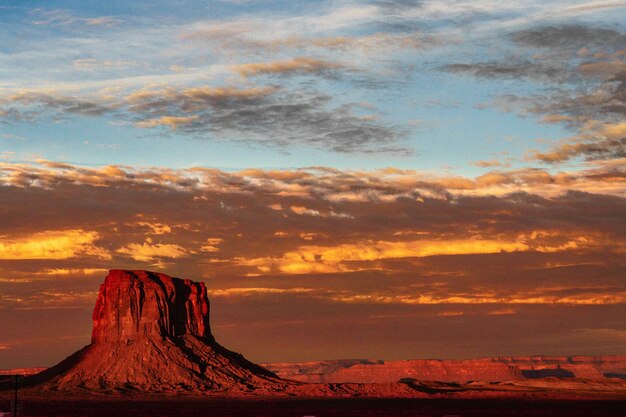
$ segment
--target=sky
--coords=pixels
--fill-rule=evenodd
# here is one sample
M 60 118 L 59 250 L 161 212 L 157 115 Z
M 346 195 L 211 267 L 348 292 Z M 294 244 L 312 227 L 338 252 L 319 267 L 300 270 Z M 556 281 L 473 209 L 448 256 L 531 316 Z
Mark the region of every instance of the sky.
M 147 269 L 205 282 L 210 293 L 212 330 L 219 342 L 257 362 L 297 361 L 347 358 L 400 359 L 530 355 L 626 354 L 626 2 L 608 0 L 539 2 L 368 0 L 356 1 L 198 0 L 154 1 L 0 1 L 0 368 L 52 365 L 90 342 L 92 305 L 108 268 Z

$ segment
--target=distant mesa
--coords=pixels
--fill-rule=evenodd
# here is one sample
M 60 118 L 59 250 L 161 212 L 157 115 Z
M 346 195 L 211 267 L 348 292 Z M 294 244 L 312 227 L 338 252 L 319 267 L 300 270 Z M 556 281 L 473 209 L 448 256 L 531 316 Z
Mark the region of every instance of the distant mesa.
M 227 349 L 217 343 L 211 333 L 209 322 L 209 302 L 204 284 L 185 279 L 173 278 L 164 274 L 142 271 L 111 270 L 101 286 L 93 314 L 92 343 L 55 366 L 30 378 L 28 382 L 49 390 L 71 390 L 78 389 L 101 390 L 182 391 L 188 390 L 221 391 L 280 390 L 289 384 L 267 370 L 246 360 L 243 356 Z
M 571 380 L 576 379 L 590 381 L 626 380 L 626 355 L 614 356 L 539 356 L 499 357 L 459 360 L 424 359 L 391 361 L 369 360 L 335 360 L 294 363 L 269 363 L 261 365 L 283 378 L 310 383 L 383 383 L 414 380 L 421 381 L 435 381 L 466 384 L 475 381 L 503 382 L 508 381 L 524 381 L 554 378 L 562 380 Z

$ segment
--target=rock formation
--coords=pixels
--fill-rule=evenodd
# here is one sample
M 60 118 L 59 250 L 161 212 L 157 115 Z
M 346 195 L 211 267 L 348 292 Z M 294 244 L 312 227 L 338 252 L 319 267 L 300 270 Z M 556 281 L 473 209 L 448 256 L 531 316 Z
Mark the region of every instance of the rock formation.
M 583 357 L 548 358 L 542 357 L 514 358 L 495 358 L 461 361 L 332 361 L 267 365 L 284 379 L 218 344 L 211 333 L 209 322 L 209 302 L 204 284 L 152 272 L 111 270 L 101 286 L 93 314 L 92 343 L 55 366 L 25 379 L 24 384 L 38 392 L 60 391 L 72 397 L 77 391 L 106 393 L 187 392 L 232 396 L 252 394 L 259 395 L 400 397 L 425 398 L 432 396 L 454 396 L 463 397 L 519 395 L 519 391 L 532 392 L 546 388 L 546 383 L 528 385 L 529 378 L 554 377 L 550 383 L 558 390 L 569 389 L 574 393 L 594 390 L 623 398 L 626 394 L 626 357 L 614 357 L 605 360 Z M 567 381 L 569 374 L 591 378 L 599 375 L 606 379 L 599 382 L 582 379 Z M 459 385 L 470 380 L 495 381 L 510 381 L 502 384 L 488 382 Z M 0 377 L 0 390 L 13 388 Z
M 283 378 L 310 383 L 385 383 L 405 380 L 438 381 L 460 383 L 466 383 L 472 381 L 519 381 L 553 377 L 565 379 L 577 378 L 591 380 L 621 379 L 626 381 L 626 355 L 620 356 L 563 356 L 555 357 L 543 356 L 501 357 L 458 360 L 413 360 L 393 361 L 371 360 L 336 360 L 293 363 L 274 363 L 262 365 Z
M 63 390 L 83 389 L 107 390 L 175 391 L 179 390 L 224 391 L 279 390 L 289 385 L 267 370 L 248 361 L 242 355 L 228 350 L 217 343 L 211 333 L 209 323 L 209 302 L 204 284 L 145 271 L 111 270 L 101 286 L 93 314 L 92 343 L 55 366 L 28 379 L 46 389 Z
M 209 316 L 209 302 L 204 284 L 170 277 L 166 275 L 141 271 L 133 271 L 111 270 L 101 286 L 93 314 L 93 322 L 92 343 L 126 341 L 146 337 L 176 338 L 188 334 L 210 342 L 214 341 L 210 331 Z

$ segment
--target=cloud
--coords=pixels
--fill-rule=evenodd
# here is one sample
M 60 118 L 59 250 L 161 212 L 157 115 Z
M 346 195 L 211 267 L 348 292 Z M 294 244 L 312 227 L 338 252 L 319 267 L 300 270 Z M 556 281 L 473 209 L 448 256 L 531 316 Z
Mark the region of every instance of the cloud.
M 300 215 L 317 216 L 326 217 L 330 216 L 333 217 L 354 218 L 350 215 L 345 213 L 337 213 L 333 211 L 325 212 L 321 212 L 317 210 L 301 206 L 292 206 L 288 209 L 293 213 Z M 276 208 L 271 208 L 274 209 Z
M 482 160 L 476 161 L 473 165 L 483 168 L 505 167 L 510 167 L 511 164 L 508 162 L 503 162 L 499 160 L 495 159 L 491 159 L 493 160 Z
M 334 104 L 331 96 L 316 94 L 295 94 L 281 91 L 278 87 L 269 86 L 241 89 L 229 87 L 167 87 L 139 89 L 116 99 L 95 96 L 81 97 L 54 92 L 21 91 L 0 98 L 0 107 L 6 107 L 4 115 L 0 114 L 5 120 L 14 122 L 16 118 L 33 120 L 48 116 L 56 118 L 66 115 L 99 116 L 113 117 L 126 121 L 133 118 L 135 127 L 150 129 L 165 127 L 180 134 L 187 134 L 199 139 L 240 141 L 275 147 L 309 146 L 341 153 L 361 153 L 384 152 L 406 155 L 413 152 L 401 143 L 407 132 L 402 127 L 355 114 L 356 104 Z M 270 71 L 258 68 L 253 71 Z
M 167 258 L 176 259 L 182 257 L 188 256 L 191 252 L 179 245 L 175 244 L 157 243 L 153 243 L 152 239 L 148 238 L 141 244 L 132 243 L 118 249 L 116 252 L 119 253 L 130 256 L 134 260 L 142 262 L 149 262 L 159 258 Z
M 373 57 L 388 56 L 392 53 L 423 50 L 460 42 L 457 38 L 443 37 L 417 32 L 400 33 L 378 32 L 371 34 L 357 36 L 352 35 L 319 36 L 305 37 L 296 33 L 283 37 L 267 38 L 255 36 L 242 36 L 242 32 L 232 33 L 228 30 L 222 32 L 214 28 L 201 39 L 216 42 L 223 47 L 246 51 L 250 53 L 262 51 L 269 53 L 288 51 L 293 51 L 313 53 L 326 53 L 341 52 L 344 58 L 358 57 L 364 54 Z M 191 34 L 185 36 L 184 39 L 200 40 Z
M 40 116 L 47 112 L 52 112 L 56 115 L 69 114 L 87 116 L 101 116 L 115 111 L 115 105 L 110 103 L 95 99 L 79 97 L 56 92 L 48 92 L 24 90 L 4 97 L 0 96 L 0 105 L 7 106 L 8 112 L 14 112 L 13 116 L 9 113 L 5 115 L 0 114 L 2 118 L 8 120 L 17 114 L 18 119 L 31 119 L 36 116 Z M 9 107 L 10 106 L 20 106 L 18 107 Z
M 167 126 L 174 130 L 178 128 L 192 123 L 198 120 L 197 114 L 192 116 L 162 116 L 156 119 L 151 119 L 140 121 L 135 123 L 135 126 L 142 128 L 152 128 L 160 126 Z
M 63 275 L 84 275 L 105 274 L 108 270 L 104 268 L 75 268 L 71 269 L 65 268 L 55 268 L 53 269 L 46 269 L 40 273 L 46 275 L 56 275 L 54 276 Z
M 597 1 L 593 2 L 589 2 L 581 5 L 576 5 L 568 7 L 563 11 L 568 12 L 575 12 L 573 13 L 601 10 L 620 8 L 625 8 L 626 4 L 622 1 Z
M 134 67 L 138 64 L 131 61 L 111 60 L 100 60 L 92 58 L 85 58 L 72 61 L 72 66 L 77 69 L 86 70 L 110 69 Z
M 294 95 L 282 93 L 271 87 L 246 90 L 195 88 L 178 91 L 173 89 L 138 91 L 126 97 L 130 110 L 141 119 L 135 123 L 140 127 L 151 127 L 167 125 L 178 131 L 201 137 L 226 138 L 274 146 L 307 145 L 343 153 L 358 152 L 387 152 L 410 153 L 398 143 L 406 133 L 399 127 L 368 120 L 353 113 L 352 106 L 347 105 L 331 108 L 331 97 L 322 95 Z M 168 112 L 167 116 L 158 115 L 162 112 Z
M 564 143 L 558 144 L 547 152 L 534 151 L 529 158 L 540 160 L 544 162 L 551 163 L 561 162 L 574 158 L 582 156 L 588 160 L 601 159 L 618 159 L 626 157 L 626 123 L 603 124 L 601 123 L 587 123 L 578 136 L 570 139 Z
M 161 223 L 139 222 L 138 221 L 137 225 L 147 227 L 154 234 L 159 235 L 171 233 L 172 229 L 169 225 Z
M 278 14 L 269 18 L 250 16 L 221 21 L 217 20 L 201 21 L 186 27 L 184 32 L 180 35 L 182 39 L 203 41 L 212 40 L 218 40 L 223 46 L 229 44 L 239 46 L 245 41 L 261 46 L 269 40 L 285 38 L 304 33 L 310 36 L 320 33 L 348 30 L 373 20 L 377 17 L 378 8 L 370 5 L 348 5 L 332 8 L 320 9 L 319 13 L 294 16 Z
M 313 288 L 302 288 L 298 287 L 292 288 L 281 288 L 259 287 L 238 287 L 234 288 L 220 289 L 209 290 L 208 292 L 211 297 L 220 297 L 243 296 L 255 295 L 274 294 L 300 294 L 313 293 L 318 292 Z
M 221 238 L 216 238 L 212 237 L 214 238 L 207 238 L 206 240 L 206 244 L 202 246 L 200 250 L 206 252 L 219 252 L 221 249 L 217 246 L 219 245 L 225 240 Z
M 616 160 L 590 161 L 585 170 L 553 173 L 541 168 L 490 171 L 475 178 L 430 175 L 409 170 L 344 171 L 323 167 L 291 170 L 246 170 L 230 172 L 203 168 L 176 170 L 163 168 L 145 169 L 117 166 L 90 168 L 46 161 L 35 164 L 0 163 L 0 183 L 7 186 L 52 189 L 65 185 L 87 185 L 98 188 L 125 189 L 150 189 L 154 187 L 200 194 L 194 196 L 194 202 L 210 201 L 206 196 L 216 192 L 228 195 L 262 195 L 271 196 L 264 207 L 276 213 L 294 206 L 328 213 L 332 210 L 341 217 L 342 212 L 358 218 L 359 211 L 348 211 L 346 204 L 368 203 L 375 204 L 407 201 L 422 202 L 426 200 L 454 201 L 463 196 L 504 196 L 514 193 L 526 193 L 549 198 L 557 198 L 573 191 L 620 196 L 625 196 L 621 176 L 626 168 L 626 158 Z M 279 200 L 283 198 L 300 198 L 304 200 Z M 182 218 L 174 224 L 186 224 Z M 134 218 L 129 223 L 134 224 L 138 220 Z M 311 201 L 320 201 L 315 206 Z M 330 209 L 329 201 L 334 209 Z
M 618 124 L 626 113 L 625 81 L 623 75 L 626 68 L 624 49 L 626 42 L 626 33 L 620 30 L 580 24 L 563 24 L 559 25 L 544 25 L 510 32 L 509 38 L 515 51 L 514 56 L 504 52 L 497 59 L 481 62 L 449 64 L 441 68 L 447 71 L 491 80 L 495 77 L 517 80 L 528 79 L 545 84 L 544 88 L 527 95 L 511 94 L 501 94 L 491 102 L 477 107 L 491 106 L 507 112 L 513 112 L 523 116 L 536 116 L 540 123 L 562 124 L 576 133 L 556 142 L 547 150 L 534 150 L 527 155 L 526 159 L 554 164 L 577 158 L 583 158 L 587 160 L 620 158 L 625 154 L 623 138 L 607 134 L 607 128 Z M 612 6 L 594 4 L 590 6 Z
M 477 254 L 482 254 L 517 251 L 524 251 L 529 249 L 525 243 L 487 240 L 457 240 L 439 241 L 419 240 L 417 241 L 369 241 L 351 244 L 345 244 L 333 247 L 311 246 L 301 246 L 295 251 L 286 253 L 279 258 L 238 259 L 239 265 L 255 266 L 262 272 L 276 271 L 289 274 L 326 273 L 335 273 L 361 269 L 363 267 L 349 265 L 350 262 L 373 261 L 396 258 L 409 258 L 442 255 Z
M 337 77 L 335 70 L 346 68 L 341 64 L 321 60 L 308 57 L 297 57 L 290 60 L 264 63 L 255 63 L 241 64 L 233 66 L 232 70 L 246 77 L 268 74 L 280 75 L 303 74 L 312 74 L 321 75 L 333 78 Z
M 626 34 L 615 30 L 581 25 L 575 25 L 543 26 L 535 28 L 522 30 L 511 33 L 511 38 L 513 42 L 520 46 L 536 48 L 545 48 L 562 50 L 567 49 L 578 50 L 582 48 L 595 48 L 599 47 L 605 50 L 623 49 L 626 44 Z
M 35 18 L 30 22 L 34 25 L 46 25 L 59 26 L 78 25 L 96 27 L 112 27 L 124 23 L 124 20 L 111 16 L 103 16 L 87 18 L 78 16 L 66 10 L 58 9 L 34 9 L 29 13 Z
M 525 77 L 541 81 L 551 81 L 564 82 L 568 74 L 563 67 L 541 64 L 539 64 L 526 60 L 514 62 L 509 61 L 505 62 L 496 61 L 490 62 L 482 62 L 470 64 L 451 64 L 444 67 L 445 70 L 455 73 L 467 74 L 472 76 L 490 79 L 496 77 L 515 79 Z
M 11 260 L 46 259 L 66 259 L 81 256 L 89 256 L 104 259 L 110 259 L 111 255 L 105 250 L 93 244 L 100 238 L 99 233 L 91 231 L 86 231 L 79 229 L 72 230 L 62 230 L 39 232 L 23 237 L 11 239 L 5 239 L 0 244 L 0 259 Z
M 230 337 L 241 341 L 241 329 L 252 321 L 265 322 L 270 330 L 287 316 L 334 335 L 339 321 L 348 329 L 365 322 L 364 328 L 389 329 L 393 325 L 420 326 L 421 335 L 457 322 L 469 335 L 488 327 L 494 344 L 506 336 L 517 340 L 530 329 L 522 324 L 531 319 L 536 335 L 537 316 L 544 317 L 547 335 L 567 319 L 574 328 L 615 322 L 626 306 L 622 264 L 626 248 L 623 214 L 626 209 L 626 160 L 591 160 L 575 171 L 548 169 L 494 170 L 475 177 L 451 177 L 395 168 L 368 171 L 315 167 L 304 169 L 225 171 L 201 167 L 186 169 L 128 167 L 124 166 L 88 167 L 52 161 L 0 164 L 0 227 L 3 244 L 31 242 L 46 230 L 81 230 L 98 234 L 98 240 L 76 244 L 71 257 L 32 260 L 0 259 L 0 303 L 9 331 L 24 329 L 26 309 L 47 309 L 41 319 L 67 322 L 67 329 L 81 329 L 88 341 L 89 322 L 82 328 L 73 309 L 89 310 L 104 270 L 114 264 L 121 268 L 157 267 L 172 275 L 204 281 L 211 296 L 221 305 L 215 321 L 239 330 Z M 292 207 L 324 213 L 347 213 L 353 218 L 293 213 Z M 106 250 L 111 259 L 90 255 L 89 245 Z M 381 340 L 414 333 L 404 326 Z M 438 316 L 444 312 L 465 312 L 457 317 Z M 493 334 L 493 323 L 501 323 L 496 338 Z M 22 258 L 28 249 L 14 246 Z M 250 349 L 263 338 L 256 334 Z
M 469 297 L 463 296 L 457 296 L 436 298 L 429 295 L 412 296 L 398 295 L 370 294 L 362 294 L 343 296 L 339 295 L 332 298 L 335 302 L 348 303 L 386 304 L 430 305 L 445 304 L 510 304 L 514 305 L 521 304 L 556 304 L 579 305 L 603 305 L 622 304 L 626 303 L 626 292 L 608 295 L 582 295 L 567 297 L 549 296 L 545 296 L 538 293 L 534 296 L 526 297 L 495 297 L 489 294 L 476 294 Z M 509 308 L 490 313 L 492 315 L 512 314 Z

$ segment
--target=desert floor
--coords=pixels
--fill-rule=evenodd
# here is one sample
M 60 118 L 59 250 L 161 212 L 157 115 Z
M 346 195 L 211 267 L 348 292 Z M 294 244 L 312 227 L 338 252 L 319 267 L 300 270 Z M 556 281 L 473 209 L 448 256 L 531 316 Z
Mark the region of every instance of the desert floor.
M 556 416 L 561 417 L 625 417 L 626 400 L 599 400 L 595 401 L 581 400 L 493 399 L 474 399 L 470 400 L 452 399 L 387 399 L 341 398 L 315 399 L 295 398 L 239 399 L 184 397 L 165 398 L 161 397 L 135 399 L 113 398 L 108 399 L 30 398 L 24 397 L 23 402 L 25 416 L 63 417 L 67 416 L 102 417 L 180 417 L 184 416 L 255 417 L 278 417 L 307 416 L 326 417 L 369 416 L 460 417 Z M 0 401 L 0 410 L 7 410 L 10 404 L 5 391 Z

